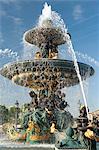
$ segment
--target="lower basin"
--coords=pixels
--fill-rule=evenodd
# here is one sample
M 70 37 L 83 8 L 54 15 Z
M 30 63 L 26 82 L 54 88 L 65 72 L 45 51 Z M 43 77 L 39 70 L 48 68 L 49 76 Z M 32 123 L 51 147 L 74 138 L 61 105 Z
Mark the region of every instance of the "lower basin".
M 13 144 L 9 145 L 11 144 L 0 145 L 0 150 L 75 150 L 73 149 L 75 148 L 71 149 L 59 149 L 54 146 L 56 145 L 47 144 L 33 145 L 19 144 L 20 143 L 16 144 Z M 86 150 L 88 149 L 74 149 L 76 150 Z

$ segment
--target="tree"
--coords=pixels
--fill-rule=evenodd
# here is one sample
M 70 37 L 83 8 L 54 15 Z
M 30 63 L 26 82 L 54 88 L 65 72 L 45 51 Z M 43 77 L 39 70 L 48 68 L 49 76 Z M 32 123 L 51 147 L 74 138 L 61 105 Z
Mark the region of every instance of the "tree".
M 8 107 L 7 109 L 5 105 L 0 105 L 0 124 L 2 124 L 8 122 L 9 118 L 9 114 Z
M 11 106 L 9 110 L 9 117 L 11 118 L 15 118 L 16 109 L 15 106 Z

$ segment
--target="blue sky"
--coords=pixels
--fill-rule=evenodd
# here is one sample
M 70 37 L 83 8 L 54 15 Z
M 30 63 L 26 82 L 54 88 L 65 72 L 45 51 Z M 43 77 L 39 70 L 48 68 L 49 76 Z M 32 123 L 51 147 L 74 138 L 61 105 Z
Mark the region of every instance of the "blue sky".
M 68 28 L 68 30 L 71 34 L 72 36 L 72 40 L 74 47 L 74 49 L 82 54 L 87 54 L 89 58 L 83 59 L 83 57 L 78 57 L 79 61 L 87 63 L 93 66 L 95 70 L 95 75 L 89 79 L 87 80 L 88 84 L 85 93 L 87 93 L 87 100 L 90 111 L 94 111 L 95 109 L 99 109 L 99 54 L 99 1 L 97 0 L 45 0 L 10 0 L 0 0 L 0 47 L 1 51 L 5 51 L 5 49 L 11 49 L 14 53 L 18 52 L 17 53 L 22 59 L 23 51 L 23 45 L 22 43 L 23 33 L 29 29 L 36 25 L 37 22 L 42 9 L 45 2 L 49 2 L 47 3 L 52 6 L 52 10 L 54 10 L 60 14 L 66 24 Z M 20 103 L 23 104 L 21 103 L 31 100 L 28 96 L 28 89 L 21 87 L 18 86 L 13 84 L 9 81 L 0 76 L 0 102 L 4 104 L 12 105 L 14 104 L 16 99 L 19 99 Z M 0 56 L 0 67 L 9 62 L 15 60 L 14 54 L 11 54 L 11 52 L 7 52 L 5 56 Z M 80 89 L 79 86 L 72 88 L 67 89 L 71 91 L 73 90 L 76 95 L 80 93 Z M 28 48 L 24 53 L 28 52 Z M 94 57 L 94 60 L 90 59 Z M 79 99 L 82 99 L 81 95 Z M 9 57 L 6 55 L 9 54 Z M 68 58 L 68 56 L 65 57 Z M 71 59 L 70 56 L 69 59 Z

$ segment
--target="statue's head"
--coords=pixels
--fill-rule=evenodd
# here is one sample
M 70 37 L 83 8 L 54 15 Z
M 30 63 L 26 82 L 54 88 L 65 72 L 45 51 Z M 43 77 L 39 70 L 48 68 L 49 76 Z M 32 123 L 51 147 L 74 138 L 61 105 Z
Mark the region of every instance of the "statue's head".
M 29 92 L 30 97 L 36 97 L 36 94 L 33 90 Z
M 39 52 L 36 52 L 35 57 L 35 59 L 39 59 L 43 57 L 42 56 L 41 52 L 37 51 Z
M 29 128 L 33 128 L 35 125 L 35 123 L 33 121 L 29 120 L 28 125 Z

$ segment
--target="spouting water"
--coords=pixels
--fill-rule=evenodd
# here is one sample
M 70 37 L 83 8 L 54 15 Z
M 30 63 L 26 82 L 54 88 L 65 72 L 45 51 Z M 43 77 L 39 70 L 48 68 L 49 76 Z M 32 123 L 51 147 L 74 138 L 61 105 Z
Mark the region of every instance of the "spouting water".
M 47 20 L 51 20 L 54 27 L 55 26 L 61 28 L 61 30 L 62 30 L 64 34 L 64 38 L 65 38 L 68 50 L 68 51 L 71 55 L 74 62 L 75 69 L 78 77 L 81 89 L 82 94 L 86 109 L 87 113 L 87 118 L 88 116 L 88 109 L 87 102 L 85 94 L 83 85 L 80 73 L 79 67 L 77 62 L 77 58 L 73 47 L 72 42 L 69 35 L 67 33 L 67 29 L 63 19 L 62 20 L 58 13 L 55 13 L 57 12 L 51 10 L 51 6 L 48 6 L 47 2 L 46 4 L 45 2 L 44 9 L 42 10 L 42 14 L 39 18 L 39 26 L 42 26 L 43 21 L 47 19 Z
M 26 31 L 23 35 L 22 44 L 23 44 L 23 48 L 22 59 L 25 60 L 29 59 L 33 59 L 34 56 L 38 48 L 36 46 L 29 43 L 25 40 L 25 36 L 27 32 Z
M 43 21 L 47 20 L 51 20 L 52 15 L 51 6 L 47 6 L 49 5 L 46 3 L 44 5 L 44 9 L 42 11 L 42 15 L 40 15 L 39 19 L 38 26 L 42 26 L 43 25 Z
M 71 40 L 68 38 L 67 43 L 69 53 L 71 53 L 72 58 L 74 62 L 75 69 L 78 77 L 81 89 L 84 102 L 86 107 L 87 116 L 88 118 L 88 109 L 87 102 L 85 94 L 83 85 L 80 73 L 79 67 L 77 62 L 77 58 L 74 50 L 73 47 Z

